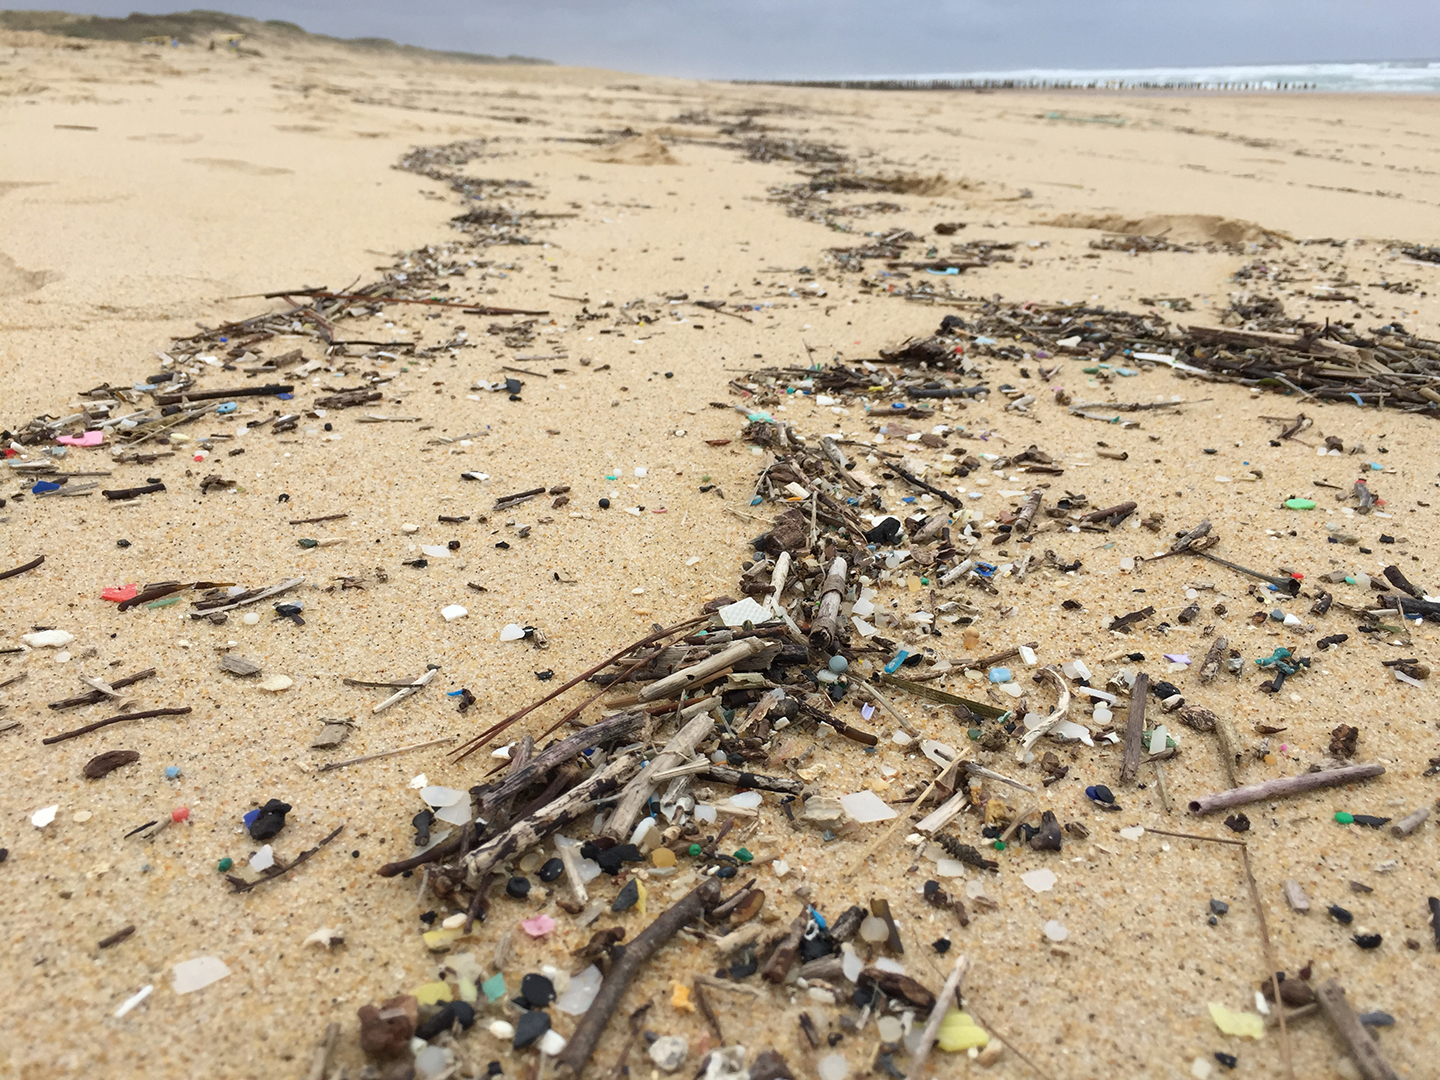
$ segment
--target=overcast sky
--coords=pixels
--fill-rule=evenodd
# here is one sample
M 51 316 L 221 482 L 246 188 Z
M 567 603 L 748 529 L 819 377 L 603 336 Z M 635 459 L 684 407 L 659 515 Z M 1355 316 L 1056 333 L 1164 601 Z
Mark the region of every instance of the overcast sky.
M 567 64 L 692 77 L 831 77 L 1050 68 L 1099 68 L 1424 58 L 1440 58 L 1440 0 L 1065 0 L 536 0 L 424 0 L 408 4 L 385 0 L 211 0 L 217 8 L 258 18 L 290 20 L 311 31 L 344 37 L 379 36 L 405 43 L 483 53 L 531 55 Z M 109 0 L 51 0 L 23 6 L 125 16 L 134 4 Z

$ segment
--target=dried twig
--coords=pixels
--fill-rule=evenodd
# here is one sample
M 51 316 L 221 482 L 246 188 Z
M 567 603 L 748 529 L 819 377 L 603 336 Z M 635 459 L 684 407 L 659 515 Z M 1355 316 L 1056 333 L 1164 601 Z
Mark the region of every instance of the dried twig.
M 1382 775 L 1386 771 L 1383 765 L 1371 763 L 1281 778 L 1206 796 L 1190 801 L 1189 808 L 1192 813 L 1202 815 L 1271 798 L 1289 796 L 1323 788 L 1334 787 Z
M 557 1058 L 557 1063 L 576 1078 L 582 1074 L 595 1049 L 604 1030 L 630 983 L 643 965 L 681 929 L 700 917 L 704 910 L 718 899 L 721 887 L 719 879 L 709 878 L 669 908 L 626 946 L 624 954 L 613 966 L 600 991 L 580 1021 L 565 1048 Z
M 119 715 L 103 719 L 63 733 L 43 739 L 42 744 L 47 745 L 59 743 L 120 722 L 167 716 L 185 715 L 192 711 L 192 707 L 181 707 L 177 708 L 163 708 Z
M 289 863 L 282 866 L 278 864 L 264 876 L 254 881 L 249 881 L 232 874 L 227 874 L 227 878 L 236 893 L 248 892 L 260 885 L 273 880 L 289 872 L 310 859 L 340 834 L 344 827 L 343 824 L 337 827 L 314 847 L 301 853 Z

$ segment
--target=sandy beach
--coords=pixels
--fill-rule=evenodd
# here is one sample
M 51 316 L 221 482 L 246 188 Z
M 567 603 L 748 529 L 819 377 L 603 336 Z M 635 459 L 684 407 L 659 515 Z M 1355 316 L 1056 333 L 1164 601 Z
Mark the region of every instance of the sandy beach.
M 505 761 L 455 747 L 635 640 L 740 592 L 744 564 L 783 506 L 756 486 L 783 451 L 741 437 L 754 415 L 835 440 L 876 487 L 855 492 L 855 513 L 951 512 L 888 470 L 913 452 L 984 536 L 974 556 L 1010 566 L 1024 554 L 993 529 L 1040 480 L 1047 507 L 1084 492 L 1086 510 L 1134 501 L 1139 509 L 1107 532 L 1045 517 L 1028 576 L 944 587 L 917 562 L 877 577 L 880 636 L 936 665 L 1034 642 L 1040 666 L 1084 660 L 1094 687 L 1137 665 L 1236 725 L 1245 747 L 1244 784 L 1330 767 L 1336 725 L 1359 728 L 1353 762 L 1385 765 L 1377 780 L 1251 805 L 1243 835 L 1185 806 L 1229 786 L 1215 739 L 1149 703 L 1179 747 L 1163 764 L 1168 812 L 1152 764 L 1120 786 L 1122 745 L 1041 742 L 1070 767 L 1063 780 L 973 740 L 948 706 L 879 687 L 917 734 L 850 693 L 834 716 L 879 737 L 874 749 L 813 724 L 774 734 L 754 769 L 803 783 L 807 797 L 873 791 L 901 816 L 830 832 L 793 821 L 775 792 L 733 829 L 758 866 L 722 883 L 727 895 L 753 876 L 767 896 L 754 922 L 779 935 L 810 904 L 828 917 L 887 898 L 905 951 L 885 954 L 934 995 L 963 953 L 967 1008 L 1012 1045 L 991 1062 L 936 1050 L 930 1076 L 1180 1077 L 1229 1075 L 1214 1052 L 1239 1056 L 1237 1075 L 1285 1075 L 1279 1027 L 1252 1041 L 1219 1032 L 1210 1005 L 1251 1013 L 1270 966 L 1237 848 L 1156 834 L 1156 829 L 1246 841 L 1278 969 L 1339 981 L 1356 1011 L 1391 1015 L 1375 1037 L 1398 1076 L 1432 1074 L 1440 957 L 1425 898 L 1439 894 L 1435 819 L 1406 837 L 1334 820 L 1336 811 L 1398 819 L 1436 801 L 1437 679 L 1398 680 L 1385 660 L 1440 664 L 1432 621 L 1363 631 L 1364 581 L 1395 565 L 1428 596 L 1440 593 L 1435 416 L 1195 377 L 1158 363 L 1015 343 L 1019 364 L 973 326 L 958 341 L 992 392 L 906 413 L 882 395 L 790 392 L 755 373 L 865 362 L 984 308 L 1088 304 L 1186 325 L 1239 327 L 1262 299 L 1305 321 L 1437 339 L 1440 264 L 1413 253 L 1440 240 L 1440 102 L 1430 96 L 865 92 L 683 81 L 599 70 L 421 61 L 290 39 L 255 37 L 248 52 L 92 42 L 0 31 L 0 422 L 17 449 L 0 470 L 0 573 L 44 555 L 42 566 L 0 581 L 0 903 L 9 942 L 0 970 L 11 989 L 2 1072 L 17 1077 L 361 1077 L 358 1008 L 456 977 L 456 953 L 516 988 L 546 964 L 574 975 L 593 931 L 619 925 L 633 938 L 701 879 L 686 856 L 675 874 L 637 863 L 649 900 L 583 927 L 563 907 L 565 879 L 511 899 L 502 874 L 471 934 L 434 953 L 422 937 L 458 910 L 422 876 L 379 878 L 378 867 L 413 854 L 419 783 L 468 790 Z M 851 1005 L 853 982 L 749 977 L 705 989 L 727 1044 L 781 1053 L 795 1076 L 884 1072 L 876 1016 Z M 1079 824 L 1056 853 L 1011 843 L 996 872 L 948 865 L 940 884 L 969 905 L 969 925 L 923 899 L 938 853 L 912 832 L 910 804 L 940 772 L 920 742 L 935 739 L 1032 790 L 992 783 L 951 831 L 978 846 L 989 798 Z M 687 1076 L 720 1039 L 674 992 L 734 963 L 697 927 L 641 970 L 585 1073 L 606 1076 L 625 1045 L 626 1017 L 650 998 L 642 1029 L 688 1039 Z M 91 448 L 22 437 L 35 417 L 67 418 L 115 396 L 114 416 L 148 407 L 189 373 L 198 391 L 285 383 L 287 396 L 247 396 L 133 446 L 122 427 Z M 120 611 L 101 590 L 170 581 L 261 588 L 294 578 L 300 622 L 263 601 L 213 622 L 190 602 Z M 488 1030 L 518 1010 L 480 994 L 475 1028 L 449 1042 L 455 1076 L 534 1076 L 538 1058 Z M 1296 624 L 1264 618 L 1277 601 L 1252 579 L 1194 557 L 1144 563 L 1204 518 L 1222 540 L 1214 554 L 1266 573 L 1303 574 Z M 218 865 L 255 880 L 243 815 L 274 798 L 293 806 L 272 848 L 286 862 L 344 828 L 294 871 L 237 893 Z M 1288 1022 L 1295 1076 L 1358 1076 L 1322 1016 Z M 1012 458 L 1034 445 L 1064 470 L 1041 474 L 950 469 L 972 453 Z M 1012 709 L 986 673 L 955 663 L 926 685 Z M 1255 661 L 1284 645 L 1313 662 L 1271 694 Z M 192 994 L 175 992 L 174 964 L 217 956 L 230 974 Z M 581 687 L 523 719 L 499 743 L 543 733 L 588 691 Z M 41 739 L 123 712 L 185 708 L 52 744 Z M 1201 683 L 1200 662 L 1222 635 L 1245 671 Z M 1065 407 L 1073 400 L 1160 405 L 1100 424 Z M 345 682 L 407 683 L 434 665 L 430 686 L 376 715 L 389 690 Z M 1054 689 L 1012 658 L 1031 710 L 1049 712 Z M 149 668 L 155 675 L 71 709 L 50 705 Z M 870 183 L 815 196 L 807 178 L 825 167 Z M 120 749 L 140 758 L 97 780 L 82 772 L 94 756 Z M 47 461 L 89 492 L 35 494 Z M 325 718 L 354 721 L 342 746 L 312 750 Z M 445 738 L 455 741 L 328 771 L 323 764 Z M 912 233 L 895 258 L 836 255 Z M 190 816 L 149 839 L 127 834 L 181 806 Z M 675 731 L 662 715 L 636 739 L 658 750 Z M 305 290 L 350 296 L 309 320 Z M 319 1075 L 311 1057 L 331 1021 L 341 1032 Z M 73 635 L 61 647 L 20 647 L 40 627 Z M 1349 497 L 1358 478 L 1384 502 L 1360 515 Z M 1123 633 L 1111 621 L 1148 604 L 1157 614 Z M 279 314 L 260 340 L 228 324 Z M 158 484 L 165 490 L 113 502 L 100 491 Z M 603 875 L 589 889 L 609 905 L 625 882 Z M 376 392 L 355 408 L 315 400 L 349 391 Z M 1136 234 L 1185 250 L 1125 251 Z M 1310 897 L 1308 915 L 1285 903 L 1290 879 Z M 1096 783 L 1114 788 L 1118 812 L 1085 795 Z M 551 1009 L 554 1030 L 570 1038 L 579 1017 Z M 975 262 L 957 274 L 923 269 L 939 258 Z M 259 665 L 253 676 L 222 670 L 227 654 Z M 105 426 L 97 413 L 62 428 L 70 436 Z M 1049 868 L 1057 880 L 1040 892 L 1021 875 Z M 519 924 L 544 914 L 555 926 L 536 938 Z M 115 1011 L 145 985 L 154 992 L 122 1018 Z M 1317 585 L 1340 603 L 1311 615 Z M 701 780 L 723 806 L 738 789 Z M 906 620 L 913 593 L 934 621 Z M 653 1069 L 641 1039 L 629 1067 Z M 305 943 L 326 926 L 344 943 Z

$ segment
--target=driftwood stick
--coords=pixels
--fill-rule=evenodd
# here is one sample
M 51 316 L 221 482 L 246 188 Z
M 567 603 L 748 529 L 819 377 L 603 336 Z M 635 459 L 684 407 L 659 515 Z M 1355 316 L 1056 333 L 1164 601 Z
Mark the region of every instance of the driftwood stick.
M 1398 1075 L 1385 1060 L 1376 1042 L 1347 1001 L 1342 987 L 1332 978 L 1316 990 L 1317 1002 L 1336 1035 L 1357 1065 L 1364 1080 L 1398 1080 Z
M 190 713 L 193 709 L 186 707 L 157 709 L 119 715 L 103 719 L 63 733 L 43 739 L 42 744 L 49 745 L 65 741 L 116 723 L 157 717 L 183 715 Z
M 1231 789 L 1239 787 L 1239 772 L 1244 762 L 1245 757 L 1238 733 L 1230 716 L 1217 714 L 1215 718 L 1215 727 L 1220 745 L 1222 760 Z
M 640 725 L 644 718 L 642 714 L 632 712 L 612 715 L 557 743 L 515 768 L 491 790 L 481 795 L 481 811 L 482 815 L 535 780 L 590 749 L 608 740 L 626 735 Z
M 787 794 L 800 795 L 805 787 L 802 781 L 795 779 L 767 776 L 721 766 L 712 765 L 698 773 L 701 778 L 741 788 L 779 792 Z
M 389 697 L 372 707 L 372 714 L 379 714 L 407 698 L 416 694 L 433 680 L 439 672 L 437 667 L 430 667 L 410 685 L 398 690 Z
M 325 837 L 314 847 L 302 852 L 291 862 L 282 866 L 278 863 L 264 876 L 253 881 L 248 881 L 236 875 L 227 874 L 227 879 L 236 893 L 248 892 L 287 873 L 306 862 L 337 837 L 344 828 L 343 823 Z
M 327 763 L 319 767 L 315 772 L 320 773 L 326 772 L 356 764 L 385 758 L 452 741 L 456 736 L 452 735 L 424 742 L 411 744 L 393 749 L 336 762 Z
M 786 586 L 791 563 L 791 554 L 787 551 L 782 551 L 776 560 L 771 579 L 771 595 L 768 599 L 768 605 L 777 615 L 782 609 L 782 595 Z
M 706 712 L 692 719 L 673 736 L 661 752 L 635 777 L 627 784 L 605 830 L 606 834 L 622 841 L 627 837 L 656 784 L 655 775 L 677 767 L 690 760 L 699 744 L 708 738 L 715 725 L 714 718 Z
M 823 581 L 819 602 L 810 628 L 809 641 L 812 648 L 819 650 L 830 650 L 839 636 L 839 620 L 840 608 L 847 585 L 848 568 L 845 559 L 837 557 L 832 563 Z
M 963 954 L 956 959 L 954 966 L 941 991 L 922 1030 L 919 1043 L 913 1051 L 907 1080 L 919 1080 L 923 1077 L 926 1063 L 945 1016 L 954 1003 L 967 965 L 967 958 Z
M 786 978 L 797 954 L 809 919 L 808 909 L 802 909 L 801 913 L 794 919 L 784 939 L 779 943 L 761 971 L 761 976 L 765 981 L 778 985 Z
M 108 696 L 98 689 L 85 694 L 49 703 L 48 708 L 58 710 L 98 703 Z M 149 668 L 131 675 L 115 680 L 109 684 L 112 690 L 118 690 L 156 675 L 156 669 Z
M 582 1074 L 622 997 L 639 970 L 680 930 L 700 917 L 706 908 L 718 899 L 721 886 L 720 879 L 710 878 L 675 903 L 626 946 L 624 954 L 612 967 L 599 993 L 580 1021 L 565 1048 L 557 1058 L 557 1064 L 577 1078 Z
M 462 759 L 485 745 L 521 718 L 637 650 L 708 620 L 711 616 L 704 614 L 661 629 L 625 647 L 596 665 L 578 675 L 533 703 L 517 711 L 479 734 L 457 749 L 457 761 Z M 583 705 L 572 712 L 566 719 L 576 716 Z M 603 688 L 595 696 L 605 692 Z
M 1071 695 L 1067 684 L 1060 670 L 1053 665 L 1045 665 L 1036 675 L 1047 677 L 1057 687 L 1058 701 L 1055 710 L 1036 728 L 1026 733 L 1022 740 L 1022 751 L 1016 760 L 1023 760 L 1024 754 L 1042 737 L 1047 734 L 1066 718 L 1071 704 Z
M 638 762 L 638 755 L 626 754 L 605 765 L 580 784 L 541 810 L 523 818 L 464 857 L 462 861 L 469 886 L 475 888 L 486 872 L 503 860 L 536 844 L 547 834 L 569 823 L 591 808 L 595 800 L 611 793 Z
M 1281 778 L 1206 796 L 1190 801 L 1189 808 L 1193 814 L 1202 815 L 1267 799 L 1295 795 L 1318 789 L 1335 787 L 1385 774 L 1385 767 L 1377 763 L 1371 763 Z
M 31 561 L 19 566 L 6 571 L 0 572 L 0 580 L 7 579 L 37 568 L 45 562 L 45 556 L 41 555 Z
M 1294 1080 L 1293 1052 L 1280 993 L 1278 965 L 1269 933 L 1264 907 L 1249 856 L 1248 844 L 1240 848 L 1249 893 L 1256 910 L 1265 958 L 1271 977 L 1272 992 L 1280 1015 L 1281 1048 L 1287 1076 Z
M 1406 837 L 1416 830 L 1428 817 L 1430 813 L 1429 808 L 1422 806 L 1392 825 L 1390 830 L 1392 835 L 1397 838 Z
M 589 901 L 588 891 L 580 874 L 577 851 L 574 846 L 559 848 L 560 855 L 568 883 L 571 889 L 574 901 L 580 905 L 588 905 Z
M 376 872 L 378 876 L 390 878 L 432 862 L 437 862 L 446 859 L 462 850 L 463 833 L 433 846 L 425 851 L 406 859 L 384 864 Z
M 1427 902 L 1430 913 L 1430 921 L 1437 951 L 1440 951 L 1440 898 L 1428 897 Z
M 761 652 L 766 646 L 766 642 L 756 638 L 747 638 L 729 646 L 718 653 L 646 686 L 641 689 L 638 695 L 640 702 L 645 703 L 673 696 L 711 675 L 733 666 Z
M 340 1026 L 337 1022 L 331 1022 L 327 1026 L 324 1036 L 313 1052 L 307 1080 L 324 1080 L 329 1059 L 339 1038 Z
M 302 575 L 278 583 L 248 596 L 223 605 L 190 612 L 190 619 L 207 618 L 211 615 L 256 603 L 267 598 L 281 594 L 297 587 L 306 580 Z
M 1012 529 L 1012 535 L 1023 535 L 1029 532 L 1042 501 L 1044 492 L 1038 488 L 1031 491 L 1025 503 L 1014 521 Z
M 1135 782 L 1140 761 L 1146 706 L 1149 688 L 1149 675 L 1141 671 L 1136 676 L 1132 690 L 1128 713 L 1123 758 L 1119 778 L 1121 785 Z

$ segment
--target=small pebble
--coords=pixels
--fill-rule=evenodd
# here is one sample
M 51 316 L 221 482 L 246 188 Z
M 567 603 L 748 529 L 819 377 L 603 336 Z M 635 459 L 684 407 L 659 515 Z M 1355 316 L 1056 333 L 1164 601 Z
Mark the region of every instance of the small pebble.
M 1212 914 L 1218 916 L 1223 916 L 1228 912 L 1229 906 L 1226 902 L 1212 898 L 1209 902 L 1209 907 Z
M 522 1014 L 516 1024 L 512 1047 L 518 1050 L 529 1046 L 550 1030 L 551 1022 L 550 1016 L 545 1011 L 533 1010 Z
M 660 1070 L 667 1073 L 672 1073 L 679 1069 L 687 1057 L 689 1049 L 687 1039 L 677 1035 L 665 1035 L 655 1040 L 649 1048 L 648 1052 L 651 1059 Z
M 1374 1011 L 1360 1014 L 1358 1018 L 1361 1023 L 1369 1027 L 1390 1027 L 1396 1023 L 1394 1017 L 1382 1011 Z
M 525 975 L 522 980 L 520 990 L 520 995 L 526 1005 L 535 1009 L 541 1009 L 547 1006 L 556 999 L 556 993 L 553 982 L 548 978 L 539 974 L 531 973 Z

